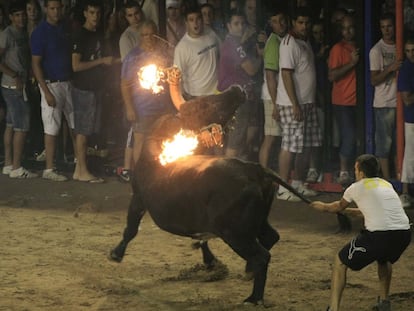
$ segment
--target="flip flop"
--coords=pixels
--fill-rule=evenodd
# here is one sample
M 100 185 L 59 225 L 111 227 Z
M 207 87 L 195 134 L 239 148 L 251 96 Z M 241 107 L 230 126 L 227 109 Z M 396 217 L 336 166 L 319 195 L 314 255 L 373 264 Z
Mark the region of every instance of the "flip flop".
M 96 184 L 104 183 L 105 181 L 105 180 L 101 178 L 96 177 L 88 180 L 84 180 L 76 179 L 79 181 L 87 183 Z

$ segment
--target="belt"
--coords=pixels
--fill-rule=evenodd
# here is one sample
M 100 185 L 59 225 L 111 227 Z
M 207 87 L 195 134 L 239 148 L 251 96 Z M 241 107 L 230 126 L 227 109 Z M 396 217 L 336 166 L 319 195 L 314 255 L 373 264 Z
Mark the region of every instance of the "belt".
M 69 80 L 54 80 L 49 79 L 45 80 L 45 83 L 49 83 L 47 84 L 54 83 L 62 82 L 66 82 Z
M 13 86 L 1 85 L 1 87 L 8 89 L 17 89 L 17 86 Z

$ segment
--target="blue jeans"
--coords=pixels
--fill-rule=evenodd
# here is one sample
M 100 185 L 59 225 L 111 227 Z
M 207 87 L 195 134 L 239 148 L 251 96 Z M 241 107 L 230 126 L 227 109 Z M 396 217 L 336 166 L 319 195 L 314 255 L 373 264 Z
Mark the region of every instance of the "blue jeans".
M 380 158 L 388 158 L 392 150 L 395 150 L 396 123 L 396 108 L 374 108 L 375 120 L 375 155 Z
M 349 160 L 353 160 L 355 156 L 356 150 L 356 106 L 347 106 L 333 105 L 333 109 L 336 120 L 338 125 L 340 137 L 340 155 Z

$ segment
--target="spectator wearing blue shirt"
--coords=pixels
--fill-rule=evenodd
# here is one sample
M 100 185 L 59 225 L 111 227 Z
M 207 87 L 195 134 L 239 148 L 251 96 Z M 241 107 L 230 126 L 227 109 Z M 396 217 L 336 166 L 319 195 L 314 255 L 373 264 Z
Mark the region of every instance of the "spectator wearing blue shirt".
M 44 4 L 46 17 L 33 32 L 31 36 L 32 66 L 34 75 L 39 85 L 41 97 L 42 123 L 43 121 L 46 158 L 46 168 L 43 172 L 42 177 L 54 181 L 66 181 L 67 177 L 56 172 L 53 164 L 56 146 L 56 138 L 60 129 L 63 112 L 70 128 L 74 129 L 74 122 L 72 98 L 71 92 L 72 86 L 70 81 L 72 72 L 71 65 L 71 54 L 70 35 L 62 21 L 62 0 L 45 0 Z
M 409 195 L 408 190 L 408 184 L 414 183 L 414 142 L 412 138 L 414 134 L 414 78 L 413 74 L 414 70 L 414 39 L 408 39 L 405 44 L 405 52 L 406 58 L 401 67 L 399 72 L 397 86 L 398 92 L 400 92 L 404 105 L 405 146 L 403 163 L 401 181 L 403 184 L 403 191 L 400 197 L 403 207 L 408 208 L 411 204 L 412 199 Z

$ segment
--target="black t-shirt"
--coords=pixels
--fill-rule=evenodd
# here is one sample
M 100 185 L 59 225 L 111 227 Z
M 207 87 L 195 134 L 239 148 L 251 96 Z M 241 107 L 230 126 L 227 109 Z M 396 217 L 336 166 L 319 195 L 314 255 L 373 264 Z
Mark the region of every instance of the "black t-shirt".
M 81 54 L 81 62 L 93 61 L 94 60 L 103 57 L 103 34 L 99 31 L 89 31 L 83 27 L 74 34 L 72 42 L 72 54 Z M 104 65 L 99 65 L 90 69 L 76 72 L 74 72 L 73 81 L 74 86 L 79 89 L 84 90 L 96 91 L 104 88 L 104 84 L 102 83 L 105 72 Z

